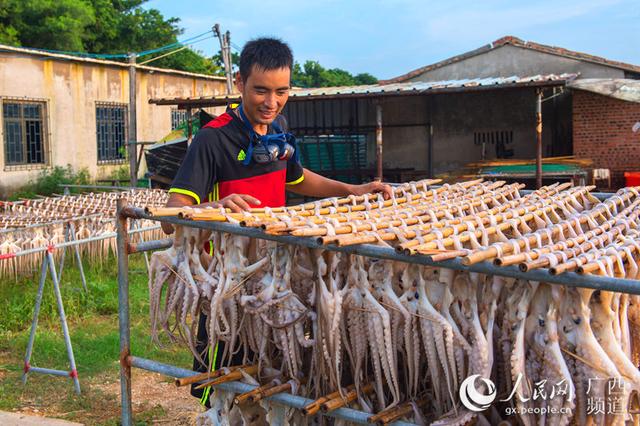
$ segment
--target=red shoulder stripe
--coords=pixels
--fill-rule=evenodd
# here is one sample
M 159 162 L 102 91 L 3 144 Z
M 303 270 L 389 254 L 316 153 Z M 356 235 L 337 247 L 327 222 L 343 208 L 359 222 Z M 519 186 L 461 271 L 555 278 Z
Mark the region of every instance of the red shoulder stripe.
M 229 113 L 225 112 L 225 113 L 210 121 L 210 122 L 203 126 L 203 128 L 218 128 L 223 127 L 232 121 L 232 117 Z

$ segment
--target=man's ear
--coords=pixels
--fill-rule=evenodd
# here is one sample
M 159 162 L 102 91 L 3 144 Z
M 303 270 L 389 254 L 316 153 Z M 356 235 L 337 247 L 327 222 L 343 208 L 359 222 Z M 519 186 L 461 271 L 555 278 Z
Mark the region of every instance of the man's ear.
M 242 93 L 244 89 L 244 82 L 242 79 L 240 72 L 236 72 L 235 77 L 235 84 L 238 91 Z

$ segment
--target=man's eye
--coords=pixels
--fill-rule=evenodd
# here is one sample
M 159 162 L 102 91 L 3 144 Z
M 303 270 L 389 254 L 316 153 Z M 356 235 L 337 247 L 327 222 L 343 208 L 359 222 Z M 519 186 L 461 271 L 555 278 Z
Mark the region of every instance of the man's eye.
M 277 95 L 279 96 L 283 96 L 287 94 L 289 92 L 285 90 L 282 91 L 277 91 Z
M 267 92 L 264 90 L 256 90 L 256 93 L 260 95 L 263 95 Z

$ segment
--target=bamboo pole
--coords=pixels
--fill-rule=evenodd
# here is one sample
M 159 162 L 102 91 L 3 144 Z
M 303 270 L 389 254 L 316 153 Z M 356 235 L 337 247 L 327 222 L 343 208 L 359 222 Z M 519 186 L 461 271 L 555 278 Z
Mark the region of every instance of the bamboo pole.
M 250 397 L 249 401 L 253 402 L 257 402 L 263 399 L 276 394 L 289 391 L 292 387 L 292 383 L 288 382 L 283 384 L 277 385 L 261 391 Z
M 375 216 L 384 216 L 402 211 L 412 212 L 408 206 L 422 206 L 429 200 L 434 200 L 434 192 L 440 197 L 449 190 L 453 191 L 451 195 L 460 193 L 461 198 L 465 196 L 472 187 L 478 186 L 477 191 L 485 192 L 504 185 L 504 180 L 484 185 L 473 182 L 473 186 L 458 184 L 462 186 L 441 187 L 424 193 L 414 194 L 410 202 L 401 202 L 405 198 L 397 198 L 395 205 L 393 200 L 388 200 L 382 205 L 376 202 L 370 204 L 368 209 L 362 204 L 355 206 L 335 208 L 335 213 L 331 213 L 330 209 L 320 209 L 317 214 L 311 211 L 305 211 L 305 214 L 298 214 L 287 217 L 292 221 L 285 221 L 277 217 L 265 217 L 255 221 L 246 220 L 241 221 L 241 226 L 254 227 L 261 227 L 268 232 L 292 231 L 300 227 L 309 227 L 308 220 L 317 225 L 326 223 L 329 218 L 344 222 L 351 220 L 362 220 L 369 219 L 363 215 Z M 305 217 L 295 221 L 295 217 Z
M 546 246 L 531 252 L 508 256 L 502 258 L 498 258 L 493 262 L 499 266 L 507 266 L 518 263 L 520 264 L 520 269 L 524 272 L 534 269 L 544 268 L 550 265 L 549 258 L 540 256 L 567 249 L 571 249 L 572 253 L 576 247 L 582 251 L 588 246 L 582 245 L 589 243 L 594 237 L 598 237 L 606 232 L 616 235 L 624 229 L 624 224 L 615 225 L 616 221 L 623 217 L 627 217 L 627 220 L 634 221 L 639 217 L 640 211 L 637 212 L 632 212 L 631 216 L 621 215 L 615 216 L 599 226 L 580 235 L 555 244 L 551 246 Z M 631 212 L 632 207 L 634 208 L 640 204 L 640 199 L 624 211 Z M 561 261 L 563 258 L 561 254 L 556 254 L 557 261 Z
M 336 398 L 341 396 L 341 391 L 336 391 L 324 396 L 320 397 L 311 403 L 307 405 L 302 409 L 302 413 L 307 416 L 315 415 L 319 411 L 322 404 L 328 401 Z M 355 384 L 351 384 L 344 389 L 344 392 L 348 392 L 355 388 Z
M 413 411 L 413 407 L 411 403 L 407 402 L 398 406 L 394 409 L 381 413 L 383 414 L 376 422 L 379 424 L 385 425 L 394 421 L 412 412 Z M 419 407 L 424 406 L 428 401 L 428 397 L 425 396 L 414 403 Z
M 438 248 L 438 245 L 441 244 L 445 247 L 449 246 L 455 243 L 454 239 L 449 237 L 457 233 L 468 231 L 467 224 L 457 225 L 455 229 L 452 227 L 443 228 L 441 232 L 444 238 L 436 242 L 437 235 L 431 234 L 424 238 L 429 242 L 403 250 L 408 254 L 415 254 L 422 250 L 430 250 Z M 555 200 L 555 203 L 539 208 L 533 212 L 527 213 L 524 208 L 517 209 L 518 219 L 525 222 L 532 220 L 536 216 L 540 216 L 544 213 L 548 213 L 560 207 L 557 203 L 561 200 Z M 501 222 L 497 225 L 489 227 L 484 230 L 489 235 L 494 235 L 498 230 L 503 231 L 512 226 L 510 222 Z M 571 195 L 579 195 L 594 188 L 592 187 L 583 187 Z M 461 235 L 459 238 L 460 243 L 470 241 L 469 235 Z M 473 232 L 477 239 L 482 237 L 482 230 L 477 230 Z M 507 215 L 513 217 L 512 213 L 499 215 L 504 220 Z M 568 195 L 565 199 L 569 199 Z
M 202 389 L 202 388 L 216 385 L 222 383 L 239 380 L 243 377 L 242 372 L 251 375 L 256 374 L 258 370 L 258 365 L 251 365 L 245 368 L 239 368 L 227 374 L 218 377 L 201 384 L 194 389 Z
M 307 203 L 304 204 L 288 207 L 269 209 L 275 213 L 287 213 L 293 211 L 314 210 L 316 207 L 316 203 Z M 340 198 L 336 201 L 338 205 L 343 205 L 364 202 L 365 198 L 362 194 L 359 196 Z M 417 188 L 421 186 L 423 187 L 433 185 L 442 182 L 442 179 L 425 179 L 413 183 Z M 411 188 L 410 184 L 406 183 L 392 189 L 395 194 L 402 194 L 404 190 L 410 190 Z M 334 205 L 332 201 L 328 201 L 324 200 L 319 203 L 321 208 L 326 207 L 330 207 Z M 267 210 L 263 208 L 259 208 L 255 209 L 252 209 L 252 212 L 264 212 Z M 465 182 L 481 183 L 484 179 L 476 179 L 474 180 Z
M 522 209 L 536 206 L 535 208 L 545 207 L 545 200 L 552 201 L 551 196 L 566 188 L 563 184 L 555 189 L 541 194 L 533 193 L 526 196 L 508 202 L 502 205 L 497 206 L 487 211 L 479 212 L 478 214 L 465 216 L 460 223 L 464 223 L 464 221 L 470 221 L 474 224 L 477 224 L 477 218 L 482 218 L 482 224 L 484 225 L 491 222 L 489 217 L 507 210 Z M 396 249 L 400 252 L 409 252 L 411 248 L 422 244 L 417 239 L 413 239 L 405 243 L 400 244 Z M 569 191 L 576 191 L 580 188 L 573 188 Z M 505 219 L 511 219 L 514 213 L 510 213 L 510 217 Z M 425 226 L 423 231 L 431 229 Z M 499 215 L 501 220 L 506 218 Z M 436 238 L 430 237 L 430 241 Z M 414 236 L 405 238 L 415 238 Z M 531 200 L 535 203 L 530 204 Z
M 493 184 L 479 186 L 470 188 L 469 191 L 453 192 L 445 194 L 440 193 L 437 202 L 431 193 L 423 194 L 423 198 L 412 201 L 406 205 L 392 206 L 380 209 L 375 209 L 346 213 L 341 213 L 316 217 L 312 216 L 304 219 L 305 220 L 284 221 L 280 218 L 273 218 L 266 221 L 249 223 L 243 223 L 247 226 L 259 226 L 268 232 L 278 232 L 285 231 L 297 236 L 319 236 L 326 235 L 326 227 L 310 227 L 309 222 L 315 225 L 322 225 L 327 223 L 331 219 L 342 223 L 359 220 L 370 220 L 375 217 L 380 219 L 394 217 L 403 214 L 407 217 L 411 217 L 429 210 L 430 206 L 437 205 L 443 201 L 439 198 L 465 199 L 477 197 L 482 194 L 504 185 L 505 181 L 500 181 Z M 311 230 L 311 232 L 299 232 L 304 229 Z
M 279 384 L 277 380 L 272 380 L 267 383 L 252 390 L 239 395 L 234 398 L 234 404 L 241 404 L 245 402 L 245 401 L 249 401 L 257 394 L 275 386 Z
M 420 225 L 432 219 L 431 212 L 439 219 L 446 216 L 447 212 L 452 212 L 460 209 L 464 211 L 479 206 L 484 202 L 490 202 L 495 195 L 487 195 L 480 198 L 471 198 L 468 202 L 454 205 L 450 207 L 446 205 L 429 205 L 422 207 L 418 210 L 405 212 L 401 211 L 396 215 L 392 217 L 376 217 L 368 223 L 357 225 L 346 225 L 334 229 L 336 235 L 326 236 L 328 232 L 328 227 L 307 228 L 309 227 L 296 229 L 290 232 L 292 236 L 320 236 L 319 241 L 324 244 L 328 244 L 341 240 L 340 236 L 345 235 L 354 234 L 354 227 L 357 233 L 374 230 L 387 229 L 392 227 Z M 516 186 L 505 187 L 505 191 L 499 193 L 502 195 L 511 195 L 516 191 L 524 186 L 514 185 Z M 343 219 L 342 223 L 350 223 Z M 461 219 L 453 219 L 459 221 Z M 361 220 L 365 219 L 363 216 Z
M 577 272 L 581 274 L 592 273 L 597 271 L 601 268 L 597 262 L 591 262 L 582 265 L 577 268 Z M 637 246 L 633 244 L 626 244 L 615 247 L 618 252 L 621 259 L 627 259 L 628 255 L 625 250 L 617 250 L 618 249 L 624 247 L 628 249 L 630 253 L 634 253 L 638 252 Z M 617 255 L 610 255 L 605 253 L 605 250 L 601 250 L 601 254 L 605 255 L 600 257 L 608 257 L 612 261 L 614 265 L 617 265 Z M 623 272 L 619 270 L 620 274 Z
M 339 408 L 343 407 L 357 399 L 358 393 L 358 389 L 353 389 L 347 393 L 344 397 L 340 396 L 325 402 L 320 405 L 320 409 L 325 413 L 330 412 Z M 374 389 L 373 383 L 368 383 L 362 387 L 360 391 L 363 393 L 371 393 Z
M 524 248 L 537 242 L 537 237 L 533 233 L 525 237 L 511 240 L 509 242 L 499 243 L 500 249 L 494 245 L 486 249 L 474 252 L 461 260 L 464 265 L 469 265 L 497 257 L 501 253 L 508 253 L 514 251 L 514 244 L 517 244 L 519 248 Z M 559 224 L 555 224 L 545 229 L 550 229 L 549 233 L 542 234 L 545 238 L 550 239 L 546 244 L 552 244 L 554 239 L 562 229 L 562 233 L 568 229 L 570 225 L 570 221 L 566 221 Z M 581 215 L 577 218 L 581 225 L 589 221 L 589 219 L 601 214 L 606 209 L 603 204 L 599 204 L 595 209 Z M 614 205 L 628 201 L 622 197 L 614 199 Z
M 282 213 L 291 215 L 292 211 L 297 216 L 303 217 L 334 214 L 335 212 L 340 213 L 345 213 L 353 211 L 363 211 L 367 209 L 363 202 L 373 193 L 357 197 L 337 199 L 333 201 L 327 200 L 321 202 L 317 204 L 304 205 L 310 208 L 308 209 L 299 206 L 276 208 L 255 208 L 250 210 L 246 213 L 232 213 L 226 208 L 224 215 L 219 208 L 206 209 L 188 208 L 181 212 L 184 216 L 193 220 L 210 221 L 226 221 L 228 217 L 239 221 L 246 220 L 248 216 L 253 217 L 267 218 L 275 214 Z M 399 197 L 381 202 L 370 203 L 371 208 L 389 207 L 398 204 L 402 204 L 422 198 L 424 194 L 428 192 L 413 194 L 407 194 L 410 199 L 405 196 Z M 464 183 L 463 187 L 473 185 L 477 181 L 470 181 Z M 354 200 L 359 200 L 362 202 L 357 204 L 353 205 Z M 397 192 L 402 193 L 400 188 Z M 153 213 L 157 212 L 154 208 Z
M 206 380 L 217 378 L 229 372 L 236 370 L 240 368 L 246 368 L 248 365 L 242 365 L 240 366 L 233 366 L 219 369 L 211 372 L 207 372 L 183 378 L 179 378 L 175 379 L 175 383 L 177 387 L 187 386 L 201 381 Z
M 358 244 L 375 243 L 379 240 L 386 241 L 393 241 L 399 238 L 395 232 L 377 232 L 361 235 L 350 233 L 327 237 L 320 237 L 319 242 L 325 244 L 335 243 L 340 246 L 344 246 Z M 424 223 L 417 222 L 402 229 L 404 233 L 402 237 L 408 239 L 416 238 L 419 232 L 428 231 L 435 227 L 438 228 L 450 225 L 455 225 L 463 223 L 463 218 L 481 217 L 486 216 L 485 210 L 476 214 L 443 221 Z M 465 204 L 457 205 L 463 211 L 479 206 L 486 201 L 490 201 L 494 196 L 489 195 L 477 201 L 472 201 Z M 457 209 L 455 206 L 450 209 L 445 205 L 432 210 L 437 219 L 445 217 L 447 213 Z M 505 209 L 509 207 L 512 203 L 523 198 L 518 198 L 503 204 Z M 384 230 L 389 228 L 388 224 L 381 223 L 379 228 Z M 404 243 L 408 246 L 420 244 L 418 241 L 410 242 Z M 392 226 L 398 226 L 402 225 L 402 221 L 397 221 L 398 225 L 394 225 L 392 221 Z M 431 220 L 430 216 L 424 216 L 425 219 Z M 369 225 L 362 225 L 369 227 L 369 230 L 374 229 Z M 516 188 L 506 195 L 511 195 Z

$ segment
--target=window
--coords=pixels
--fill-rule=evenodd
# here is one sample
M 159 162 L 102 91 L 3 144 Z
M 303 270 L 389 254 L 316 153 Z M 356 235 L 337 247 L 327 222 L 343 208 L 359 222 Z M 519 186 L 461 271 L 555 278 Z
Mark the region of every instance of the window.
M 113 162 L 124 162 L 127 143 L 127 106 L 124 104 L 96 103 L 96 121 L 97 141 L 98 163 Z
M 171 130 L 173 130 L 177 129 L 180 125 L 186 121 L 187 121 L 187 111 L 185 110 L 177 109 L 173 108 L 172 110 L 171 108 Z
M 6 100 L 2 102 L 2 108 L 4 127 L 5 165 L 14 166 L 46 164 L 46 129 L 45 110 L 46 102 L 30 101 Z
M 297 138 L 301 161 L 304 167 L 339 180 L 351 183 L 358 183 L 362 179 L 358 171 L 366 167 L 367 151 L 366 136 L 362 134 L 349 134 L 339 135 L 333 134 L 313 136 L 308 135 Z
M 487 145 L 495 145 L 495 158 L 509 158 L 514 156 L 514 150 L 507 147 L 513 143 L 513 130 L 494 130 L 492 131 L 488 131 L 474 132 L 474 145 L 482 147 L 481 156 L 483 160 L 487 158 Z

